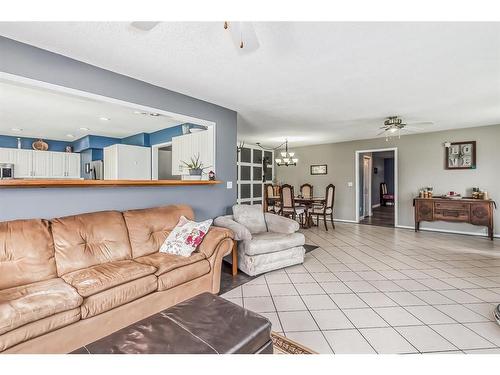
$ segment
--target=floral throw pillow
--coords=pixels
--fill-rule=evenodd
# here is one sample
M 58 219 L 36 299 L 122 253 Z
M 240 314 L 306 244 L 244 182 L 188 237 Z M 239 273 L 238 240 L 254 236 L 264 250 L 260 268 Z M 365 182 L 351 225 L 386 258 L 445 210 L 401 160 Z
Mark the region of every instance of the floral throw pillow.
M 205 235 L 208 231 L 211 225 L 213 220 L 207 220 L 200 223 L 189 220 L 183 216 L 181 216 L 178 223 L 175 228 L 174 228 L 160 248 L 160 253 L 166 253 L 188 257 L 192 254 L 201 243 Z

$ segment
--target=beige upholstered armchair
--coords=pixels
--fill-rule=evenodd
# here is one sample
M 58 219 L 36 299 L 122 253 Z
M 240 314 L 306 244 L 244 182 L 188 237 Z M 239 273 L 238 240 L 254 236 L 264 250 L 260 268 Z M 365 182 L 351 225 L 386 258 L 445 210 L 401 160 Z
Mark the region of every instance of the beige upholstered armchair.
M 234 240 L 238 241 L 238 268 L 247 274 L 251 276 L 293 265 L 303 263 L 305 251 L 304 247 L 305 239 L 303 233 L 298 233 L 299 225 L 296 221 L 270 213 L 264 213 L 261 205 L 234 205 L 233 210 L 233 215 L 222 216 L 215 219 L 214 224 L 220 227 L 224 227 L 232 230 L 234 234 Z

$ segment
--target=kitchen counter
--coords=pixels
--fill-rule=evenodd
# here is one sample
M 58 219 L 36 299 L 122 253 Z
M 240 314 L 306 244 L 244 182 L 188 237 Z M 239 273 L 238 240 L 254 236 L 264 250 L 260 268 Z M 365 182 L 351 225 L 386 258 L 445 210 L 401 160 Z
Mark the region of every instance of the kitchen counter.
M 204 185 L 214 185 L 223 183 L 217 180 L 213 181 L 203 180 L 86 180 L 78 179 L 74 180 L 70 179 L 5 179 L 0 181 L 0 188 L 60 188 L 83 187 L 122 187 L 139 186 L 143 187 L 168 186 L 181 186 Z

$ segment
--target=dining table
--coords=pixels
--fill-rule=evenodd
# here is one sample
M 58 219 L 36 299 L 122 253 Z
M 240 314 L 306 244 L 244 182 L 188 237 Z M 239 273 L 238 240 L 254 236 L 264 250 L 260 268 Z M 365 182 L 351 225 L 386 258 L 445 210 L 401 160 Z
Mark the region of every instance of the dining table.
M 312 212 L 313 206 L 321 206 L 325 204 L 325 197 L 313 197 L 307 198 L 298 196 L 294 198 L 296 205 L 303 206 L 305 210 L 305 223 L 303 223 L 304 228 L 310 228 L 314 226 L 314 222 L 312 218 Z
M 325 204 L 325 197 L 312 197 L 308 198 L 300 196 L 296 196 L 294 199 L 296 206 L 300 206 L 304 207 L 305 213 L 305 222 L 302 224 L 304 228 L 311 228 L 314 224 L 311 213 L 313 206 L 320 206 Z M 267 196 L 267 201 L 265 201 L 264 208 L 265 212 L 267 212 L 268 206 L 270 204 L 274 206 L 276 203 L 281 201 L 280 196 Z

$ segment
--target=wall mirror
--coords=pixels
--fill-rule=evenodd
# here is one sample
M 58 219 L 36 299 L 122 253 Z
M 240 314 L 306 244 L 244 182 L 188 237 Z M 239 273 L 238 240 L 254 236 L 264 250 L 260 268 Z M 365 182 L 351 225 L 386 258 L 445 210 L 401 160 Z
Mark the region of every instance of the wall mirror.
M 68 179 L 121 180 L 206 180 L 210 171 L 216 172 L 215 159 L 215 123 L 122 101 L 29 80 L 0 77 L 0 166 L 5 170 L 11 170 L 2 178 L 15 179 Z

